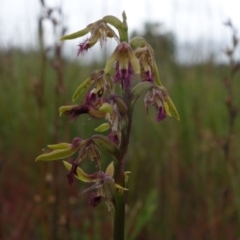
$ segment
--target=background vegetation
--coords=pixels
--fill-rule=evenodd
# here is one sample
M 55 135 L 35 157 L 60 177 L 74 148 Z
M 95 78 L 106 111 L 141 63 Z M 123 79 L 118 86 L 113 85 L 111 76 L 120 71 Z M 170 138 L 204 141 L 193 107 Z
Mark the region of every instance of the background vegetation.
M 235 240 L 240 238 L 240 147 L 240 121 L 238 113 L 240 98 L 239 92 L 240 86 L 239 72 L 235 71 L 239 63 L 233 61 L 232 55 L 228 52 L 229 64 L 219 64 L 211 60 L 197 64 L 191 63 L 184 65 L 175 61 L 175 43 L 173 34 L 159 32 L 156 24 L 146 23 L 143 36 L 153 45 L 160 70 L 160 76 L 179 112 L 181 121 L 170 118 L 160 123 L 154 121 L 154 113 L 146 114 L 142 99 L 138 101 L 134 115 L 133 132 L 127 160 L 127 170 L 131 171 L 129 190 L 127 197 L 127 232 L 127 239 L 196 240 L 210 239 L 223 240 Z M 111 239 L 111 220 L 103 202 L 95 209 L 88 208 L 88 195 L 79 196 L 78 194 L 85 186 L 78 182 L 69 187 L 64 166 L 59 162 L 35 163 L 34 160 L 49 143 L 68 142 L 76 136 L 85 138 L 91 135 L 93 127 L 99 122 L 90 121 L 84 116 L 75 123 L 71 123 L 64 117 L 58 118 L 58 106 L 70 103 L 71 96 L 75 89 L 94 69 L 103 67 L 105 62 L 94 62 L 85 64 L 65 59 L 61 56 L 62 46 L 55 42 L 51 48 L 46 48 L 43 39 L 44 30 L 39 19 L 39 50 L 25 52 L 20 49 L 0 50 L 0 102 L 1 106 L 0 121 L 0 239 L 54 239 L 84 239 L 88 240 Z M 110 160 L 106 159 L 106 166 Z

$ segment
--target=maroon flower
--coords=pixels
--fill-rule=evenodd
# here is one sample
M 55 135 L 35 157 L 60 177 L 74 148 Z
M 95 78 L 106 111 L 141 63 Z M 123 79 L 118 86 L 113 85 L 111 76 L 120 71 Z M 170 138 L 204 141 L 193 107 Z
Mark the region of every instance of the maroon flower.
M 148 113 L 148 109 L 149 105 L 151 105 L 155 108 L 157 112 L 156 121 L 160 121 L 166 118 L 167 114 L 165 107 L 166 103 L 165 104 L 164 93 L 157 87 L 155 87 L 149 90 L 148 91 L 144 99 L 145 107 Z
M 114 64 L 116 64 L 115 66 L 116 73 L 114 77 L 115 78 L 115 82 L 121 82 L 122 87 L 125 88 L 129 88 L 134 75 L 134 73 L 139 74 L 140 72 L 140 68 L 138 59 L 135 56 L 130 45 L 126 42 L 121 42 L 116 48 L 115 50 L 108 60 L 104 69 L 105 73 L 108 73 L 111 69 Z
M 139 59 L 140 67 L 141 71 L 141 75 L 142 81 L 148 81 L 153 82 L 154 78 L 153 72 L 154 64 L 155 61 L 153 51 L 150 45 L 149 45 L 145 40 L 143 45 L 142 40 L 143 39 L 139 39 L 141 43 L 134 51 L 135 56 Z M 131 42 L 135 42 L 134 45 L 136 45 L 137 37 Z

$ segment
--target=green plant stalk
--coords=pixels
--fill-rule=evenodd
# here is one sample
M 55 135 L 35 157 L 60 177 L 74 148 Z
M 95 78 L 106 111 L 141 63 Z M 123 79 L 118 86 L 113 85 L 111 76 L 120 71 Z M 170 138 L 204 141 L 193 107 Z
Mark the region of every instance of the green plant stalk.
M 132 121 L 132 117 L 131 98 L 130 89 L 126 89 L 124 97 L 125 104 L 128 106 L 127 120 L 121 131 L 121 142 L 119 154 L 117 162 L 115 164 L 115 172 L 114 177 L 115 183 L 125 187 L 125 181 L 124 172 L 125 158 L 127 153 L 129 142 L 131 127 Z M 115 198 L 115 203 L 114 222 L 113 239 L 116 240 L 124 240 L 125 220 L 125 205 L 124 192 L 117 192 Z
M 114 179 L 115 183 L 125 187 L 125 179 L 124 172 L 125 158 L 127 153 L 129 142 L 132 119 L 131 97 L 131 89 L 127 87 L 123 93 L 123 99 L 128 109 L 127 115 L 127 119 L 124 123 L 121 130 L 121 141 L 119 155 L 115 164 Z M 115 209 L 114 216 L 113 239 L 115 240 L 124 240 L 125 228 L 125 205 L 124 192 L 117 192 L 115 198 Z M 125 26 L 122 30 L 123 35 L 120 41 L 124 41 L 128 42 L 128 30 L 127 26 L 125 13 L 123 13 L 124 26 Z
M 125 219 L 125 208 L 124 193 L 120 194 L 117 194 L 115 198 L 115 205 L 114 222 L 113 239 L 116 240 L 124 240 Z

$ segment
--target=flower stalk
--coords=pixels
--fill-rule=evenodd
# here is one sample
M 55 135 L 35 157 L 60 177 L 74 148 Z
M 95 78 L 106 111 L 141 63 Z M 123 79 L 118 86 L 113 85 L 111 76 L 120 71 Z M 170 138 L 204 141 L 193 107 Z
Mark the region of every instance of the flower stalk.
M 157 113 L 156 120 L 161 121 L 169 116 L 173 116 L 179 120 L 179 116 L 175 107 L 165 88 L 161 83 L 152 47 L 142 37 L 135 37 L 129 41 L 127 19 L 125 12 L 122 13 L 122 21 L 113 16 L 106 16 L 99 20 L 90 24 L 85 28 L 75 33 L 62 37 L 61 40 L 68 40 L 84 36 L 89 33 L 91 36 L 79 44 L 78 55 L 84 53 L 98 42 L 102 46 L 108 38 L 114 38 L 117 43 L 117 47 L 106 62 L 105 69 L 95 70 L 86 80 L 81 83 L 74 93 L 72 99 L 75 102 L 79 96 L 85 92 L 85 96 L 83 102 L 79 104 L 69 105 L 63 106 L 59 108 L 59 114 L 68 116 L 73 121 L 79 120 L 82 114 L 88 114 L 93 120 L 105 119 L 106 122 L 99 125 L 95 130 L 102 134 L 95 134 L 86 140 L 76 136 L 71 143 L 62 143 L 47 146 L 52 150 L 37 157 L 35 161 L 47 161 L 73 158 L 71 162 L 63 161 L 64 165 L 68 171 L 67 177 L 70 185 L 74 183 L 75 178 L 83 182 L 92 183 L 94 184 L 82 192 L 94 191 L 91 195 L 89 202 L 91 206 L 96 207 L 101 201 L 105 202 L 107 209 L 113 213 L 113 240 L 124 240 L 125 216 L 125 196 L 127 189 L 126 185 L 129 177 L 129 172 L 125 172 L 125 163 L 127 155 L 132 126 L 134 105 L 140 95 L 145 94 L 144 101 L 146 110 L 148 111 L 149 106 L 153 106 Z M 84 172 L 79 166 L 84 159 L 96 162 L 96 172 L 89 174 Z M 102 162 L 101 151 L 103 149 L 109 153 L 113 159 L 113 163 L 110 163 L 105 172 L 102 171 Z M 139 83 L 133 86 L 133 77 L 140 76 Z M 115 91 L 115 85 L 120 85 L 121 93 L 116 95 Z M 109 131 L 107 135 L 102 135 L 105 131 Z M 111 28 L 113 27 L 117 29 L 117 33 Z

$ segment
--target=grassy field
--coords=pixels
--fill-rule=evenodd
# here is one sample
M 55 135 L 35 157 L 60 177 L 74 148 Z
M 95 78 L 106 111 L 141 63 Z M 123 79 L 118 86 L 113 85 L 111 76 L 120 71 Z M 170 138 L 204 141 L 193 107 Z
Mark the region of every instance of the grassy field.
M 210 61 L 199 65 L 183 66 L 170 63 L 160 70 L 160 76 L 179 112 L 181 121 L 170 118 L 159 123 L 155 122 L 155 118 L 153 110 L 147 117 L 141 97 L 138 102 L 134 113 L 133 128 L 126 167 L 131 173 L 127 197 L 126 230 L 127 239 L 168 240 L 172 239 L 185 240 L 233 240 L 240 239 L 240 147 L 240 120 L 238 115 L 231 133 L 229 133 L 229 116 L 225 102 L 227 91 L 222 80 L 230 75 L 230 65 L 217 65 Z M 78 182 L 69 187 L 64 166 L 60 162 L 34 163 L 35 159 L 48 144 L 58 142 L 68 142 L 76 136 L 84 138 L 91 136 L 93 127 L 99 126 L 99 121 L 88 121 L 88 117 L 84 116 L 72 124 L 64 117 L 58 118 L 58 107 L 64 104 L 69 104 L 74 90 L 95 68 L 103 65 L 84 66 L 73 62 L 62 61 L 60 68 L 63 82 L 59 83 L 59 72 L 50 58 L 43 59 L 39 52 L 24 52 L 14 49 L 7 52 L 0 51 L 0 125 L 0 239 L 40 239 L 81 239 L 92 240 L 111 239 L 111 218 L 102 202 L 95 210 L 88 207 L 88 194 L 78 197 L 78 193 L 87 186 Z M 239 108 L 240 97 L 239 93 L 240 85 L 239 72 L 232 80 L 233 92 L 233 102 Z M 224 154 L 225 141 L 230 143 L 229 155 Z M 111 161 L 106 156 L 106 165 Z

